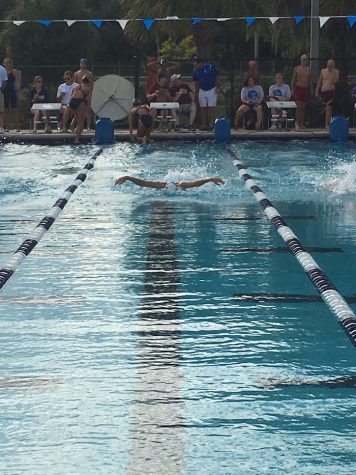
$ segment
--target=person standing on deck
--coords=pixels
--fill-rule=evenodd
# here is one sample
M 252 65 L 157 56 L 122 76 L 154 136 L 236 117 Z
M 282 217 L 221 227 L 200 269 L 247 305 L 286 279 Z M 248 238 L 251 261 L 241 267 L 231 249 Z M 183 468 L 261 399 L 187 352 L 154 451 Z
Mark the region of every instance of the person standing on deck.
M 89 79 L 90 88 L 90 92 L 87 98 L 87 113 L 86 117 L 87 123 L 87 130 L 91 130 L 93 121 L 93 114 L 91 108 L 91 101 L 93 89 L 94 79 L 93 73 L 88 69 L 88 61 L 85 57 L 80 60 L 80 68 L 74 74 L 74 82 L 79 83 L 77 84 L 82 84 L 82 78 L 85 77 Z
M 339 70 L 335 68 L 335 60 L 329 59 L 327 63 L 327 68 L 322 69 L 315 93 L 315 97 L 319 97 L 319 90 L 320 92 L 321 100 L 325 108 L 325 128 L 328 128 L 330 120 L 332 113 L 332 104 L 334 100 L 335 96 L 335 89 L 336 85 L 339 80 Z
M 4 116 L 5 130 L 8 131 L 10 127 L 10 123 L 9 121 L 11 111 L 14 117 L 15 123 L 15 128 L 17 132 L 20 132 L 20 122 L 19 107 L 19 103 L 21 84 L 21 71 L 13 68 L 13 62 L 11 58 L 5 58 L 3 64 L 6 70 L 8 79 L 6 83 L 4 90 L 3 88 L 5 114 Z
M 0 133 L 4 133 L 4 101 L 3 90 L 6 84 L 8 78 L 7 75 L 6 69 L 1 65 L 0 66 Z
M 199 101 L 201 116 L 202 130 L 211 130 L 215 119 L 215 113 L 217 102 L 217 96 L 221 91 L 220 89 L 219 72 L 212 63 L 208 63 L 204 64 L 203 60 L 196 56 L 193 59 L 194 70 L 193 74 L 193 78 L 195 85 L 195 96 Z
M 305 117 L 306 105 L 308 100 L 308 96 L 309 90 L 312 95 L 313 91 L 311 79 L 311 72 L 310 67 L 308 63 L 308 56 L 304 54 L 300 57 L 300 65 L 294 68 L 291 84 L 292 94 L 296 102 L 297 107 L 296 114 L 296 122 L 295 126 L 297 130 L 298 128 L 305 129 Z

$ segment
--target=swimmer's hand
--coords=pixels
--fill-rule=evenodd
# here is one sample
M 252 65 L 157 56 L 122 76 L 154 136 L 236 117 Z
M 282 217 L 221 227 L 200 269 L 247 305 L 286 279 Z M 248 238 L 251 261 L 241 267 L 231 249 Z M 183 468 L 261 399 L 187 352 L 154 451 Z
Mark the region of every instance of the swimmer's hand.
M 210 182 L 215 183 L 213 184 L 220 185 L 225 184 L 224 180 L 220 179 L 222 178 L 216 177 L 212 177 L 211 179 L 210 177 Z
M 128 177 L 127 176 L 124 176 L 117 178 L 115 182 L 115 185 L 121 185 L 127 181 Z

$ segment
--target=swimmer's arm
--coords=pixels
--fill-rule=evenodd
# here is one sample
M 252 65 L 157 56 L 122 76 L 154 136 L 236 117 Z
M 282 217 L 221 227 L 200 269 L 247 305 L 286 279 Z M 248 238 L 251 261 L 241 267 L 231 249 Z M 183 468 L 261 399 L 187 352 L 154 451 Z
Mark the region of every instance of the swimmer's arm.
M 185 182 L 180 182 L 176 183 L 176 187 L 179 188 L 186 189 L 195 187 L 199 187 L 207 183 L 211 182 L 217 185 L 224 184 L 224 182 L 221 178 L 217 177 L 210 177 L 212 178 L 207 178 L 193 181 Z
M 159 189 L 162 189 L 167 187 L 167 182 L 151 181 L 143 180 L 135 177 L 129 176 L 122 176 L 124 177 L 119 177 L 115 182 L 116 185 L 120 185 L 127 181 L 130 181 L 135 184 L 139 186 L 144 187 Z

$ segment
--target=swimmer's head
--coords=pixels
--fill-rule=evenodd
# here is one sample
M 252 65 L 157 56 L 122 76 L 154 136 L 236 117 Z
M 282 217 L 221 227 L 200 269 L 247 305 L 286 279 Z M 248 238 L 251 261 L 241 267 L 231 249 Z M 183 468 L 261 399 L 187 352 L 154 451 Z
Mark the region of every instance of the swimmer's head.
M 300 59 L 301 63 L 306 63 L 308 60 L 308 56 L 306 54 L 302 54 L 304 55 L 301 55 Z

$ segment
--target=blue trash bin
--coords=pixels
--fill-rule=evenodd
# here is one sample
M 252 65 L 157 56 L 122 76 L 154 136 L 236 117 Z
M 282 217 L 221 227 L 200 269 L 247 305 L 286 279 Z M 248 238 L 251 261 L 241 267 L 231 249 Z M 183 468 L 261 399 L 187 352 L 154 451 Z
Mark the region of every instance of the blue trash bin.
M 113 122 L 108 118 L 101 118 L 96 122 L 95 133 L 95 143 L 98 144 L 110 144 L 115 142 L 114 127 Z
M 331 140 L 331 141 L 338 142 L 344 142 L 349 140 L 349 130 L 348 123 L 345 117 L 341 116 L 336 116 L 331 118 L 329 129 L 329 136 Z
M 214 132 L 215 142 L 218 143 L 229 143 L 231 139 L 231 132 L 230 121 L 228 118 L 224 117 L 220 117 L 215 120 L 214 128 Z

